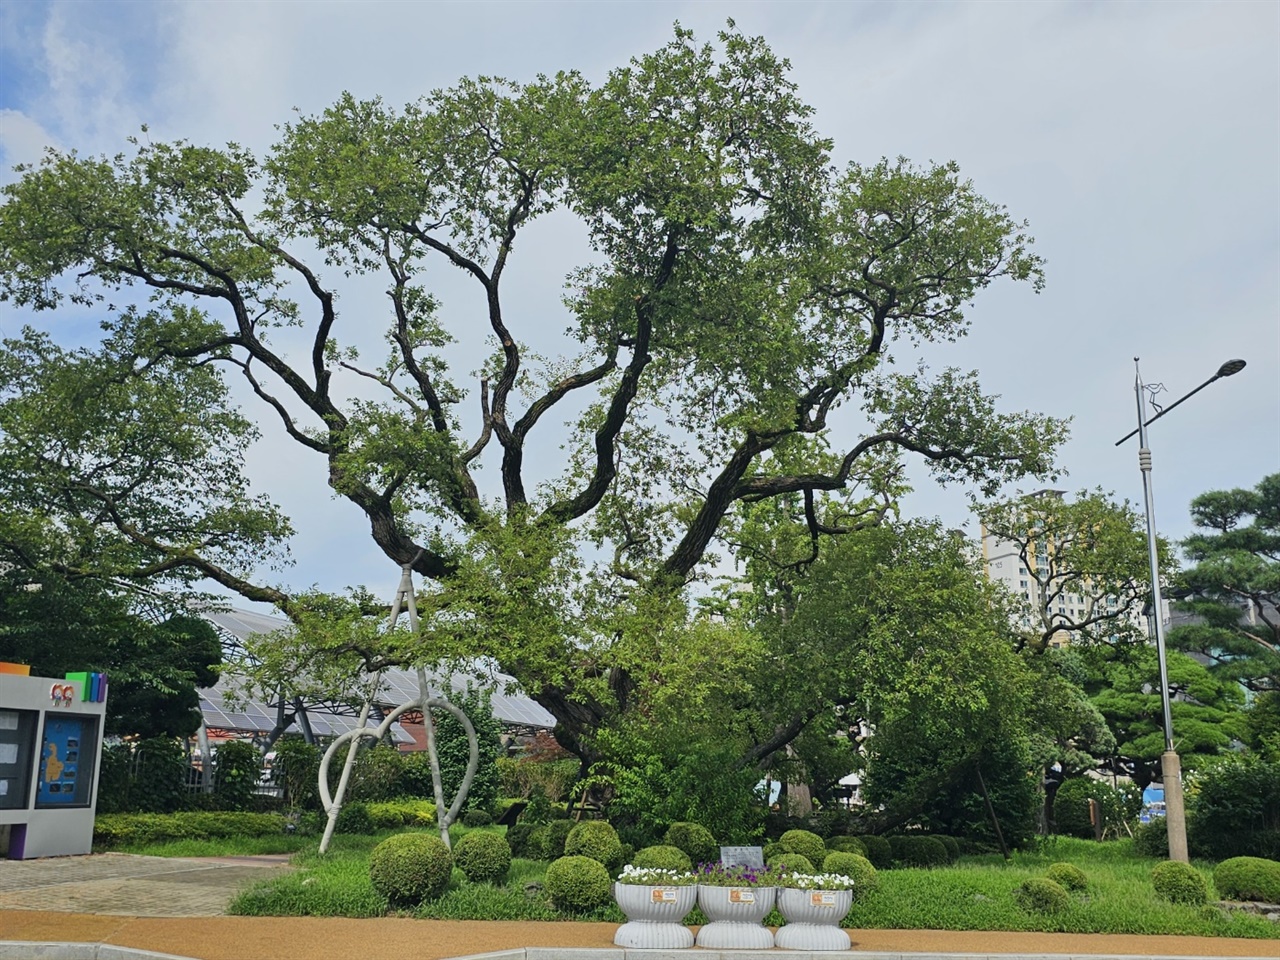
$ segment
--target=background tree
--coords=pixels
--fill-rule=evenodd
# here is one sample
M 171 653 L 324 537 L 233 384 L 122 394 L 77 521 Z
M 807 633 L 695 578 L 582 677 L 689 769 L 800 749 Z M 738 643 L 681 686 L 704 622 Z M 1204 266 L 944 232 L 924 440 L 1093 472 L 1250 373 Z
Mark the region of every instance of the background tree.
M 1142 789 L 1160 774 L 1160 757 L 1165 745 L 1158 659 L 1154 648 L 1146 646 L 1118 652 L 1099 648 L 1093 652 L 1088 692 L 1116 738 L 1116 753 L 1106 766 L 1115 773 L 1129 777 Z M 1207 759 L 1227 751 L 1234 741 L 1243 741 L 1247 735 L 1243 690 L 1234 680 L 1218 678 L 1197 661 L 1176 651 L 1166 652 L 1175 743 L 1185 768 L 1193 771 Z
M 1023 611 L 1017 622 L 1023 627 L 1021 645 L 1045 650 L 1055 636 L 1072 644 L 1135 642 L 1146 638 L 1140 614 L 1151 593 L 1147 543 L 1143 517 L 1126 501 L 1116 501 L 1110 493 L 1083 491 L 1070 500 L 1056 491 L 1046 491 L 983 504 L 976 511 L 986 531 L 1015 546 L 1020 562 L 1020 574 L 1035 586 L 1021 598 Z M 1167 544 L 1160 542 L 1161 570 L 1171 570 Z
M 319 457 L 335 495 L 363 513 L 382 552 L 437 584 L 423 601 L 431 633 L 405 663 L 447 653 L 492 656 L 557 718 L 560 741 L 589 759 L 595 730 L 626 711 L 642 675 L 615 663 L 619 622 L 633 622 L 694 579 L 723 520 L 743 503 L 792 493 L 812 499 L 878 478 L 885 457 L 921 455 L 941 481 L 972 481 L 990 492 L 1001 482 L 1048 473 L 1064 424 L 1031 414 L 999 414 L 970 373 L 887 367 L 917 343 L 958 338 L 969 323 L 961 307 L 997 278 L 1040 283 L 1040 265 L 1022 225 L 979 195 L 951 164 L 918 169 L 903 161 L 835 169 L 781 61 L 764 42 L 729 30 L 714 47 L 678 28 L 670 44 L 613 72 L 596 88 L 572 72 L 526 84 L 468 79 L 397 111 L 347 95 L 322 114 L 284 125 L 279 144 L 261 161 L 242 148 L 142 142 L 131 157 L 89 158 L 55 151 L 7 187 L 0 213 L 0 294 L 16 304 L 49 310 L 68 298 L 99 311 L 107 333 L 83 363 L 123 373 L 124 389 L 180 394 L 184 377 L 217 391 L 216 368 L 238 374 L 281 434 Z M 208 494 L 194 518 L 179 510 L 177 537 L 159 517 L 110 509 L 126 495 L 165 508 L 173 482 L 136 469 L 136 482 L 72 508 L 50 497 L 48 521 L 85 539 L 104 535 L 140 556 L 118 564 L 117 576 L 200 576 L 295 615 L 292 595 L 243 575 L 243 555 L 198 521 L 248 524 L 265 550 L 287 531 L 277 513 L 200 470 Z M 540 365 L 519 334 L 534 322 L 504 298 L 507 265 L 537 219 L 558 209 L 578 217 L 589 237 L 588 263 L 570 274 L 566 322 L 580 352 Z M 437 265 L 455 268 L 472 285 L 474 313 L 451 333 L 431 279 Z M 531 470 L 540 450 L 561 447 L 548 413 L 579 409 L 565 473 L 542 482 Z M 190 422 L 187 433 L 203 452 L 238 462 L 214 436 L 242 439 L 248 430 L 213 404 L 219 423 Z M 453 334 L 472 330 L 472 316 L 484 317 L 490 339 L 483 352 L 451 370 Z M 338 299 L 345 276 L 374 278 L 387 293 L 383 306 Z M 65 393 L 43 391 L 38 400 L 55 420 L 81 421 Z M 70 489 L 95 488 L 92 463 L 56 470 Z M 459 370 L 477 370 L 468 433 Z M 366 362 L 367 332 L 381 325 L 389 350 Z M 31 333 L 11 352 L 25 368 L 43 340 Z M 150 296 L 150 310 L 112 309 L 107 298 Z M 496 466 L 498 489 L 482 492 L 475 473 L 484 461 Z M 15 463 L 21 478 L 49 472 L 40 459 Z M 591 543 L 613 561 L 592 566 L 581 559 Z M 112 430 L 90 422 L 85 433 L 101 445 Z M 836 406 L 853 426 L 831 429 Z M 306 334 L 301 358 L 288 347 Z
M 12 568 L 0 574 L 0 659 L 29 664 L 35 674 L 60 678 L 70 671 L 105 671 L 110 687 L 105 725 L 108 734 L 135 735 L 143 738 L 192 736 L 201 724 L 198 689 L 215 684 L 222 655 L 220 640 L 211 625 L 159 597 L 140 597 L 95 580 L 71 580 L 48 572 L 35 579 L 30 571 Z
M 1210 491 L 1194 499 L 1190 509 L 1198 531 L 1183 542 L 1184 551 L 1195 564 L 1183 573 L 1177 586 L 1185 598 L 1179 606 L 1195 619 L 1170 631 L 1169 645 L 1207 660 L 1218 675 L 1235 679 L 1255 693 L 1280 691 L 1280 473 L 1263 478 L 1253 490 Z

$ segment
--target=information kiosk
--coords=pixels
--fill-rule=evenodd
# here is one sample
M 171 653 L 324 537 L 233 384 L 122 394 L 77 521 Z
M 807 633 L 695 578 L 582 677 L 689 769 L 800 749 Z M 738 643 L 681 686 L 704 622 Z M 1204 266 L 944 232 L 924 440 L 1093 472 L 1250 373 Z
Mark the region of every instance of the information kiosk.
M 28 676 L 21 665 L 0 664 L 0 849 L 6 845 L 9 860 L 90 853 L 91 849 L 107 690 L 106 676 L 98 673 L 72 673 L 61 679 Z

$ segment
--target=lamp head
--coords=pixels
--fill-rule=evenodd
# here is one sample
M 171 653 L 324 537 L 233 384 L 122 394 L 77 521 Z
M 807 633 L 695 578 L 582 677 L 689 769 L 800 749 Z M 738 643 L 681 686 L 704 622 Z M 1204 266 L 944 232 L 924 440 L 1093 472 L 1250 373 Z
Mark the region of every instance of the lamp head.
M 1224 377 L 1233 375 L 1241 371 L 1246 365 L 1246 361 L 1239 359 L 1233 359 L 1223 364 L 1217 372 L 1216 377 Z

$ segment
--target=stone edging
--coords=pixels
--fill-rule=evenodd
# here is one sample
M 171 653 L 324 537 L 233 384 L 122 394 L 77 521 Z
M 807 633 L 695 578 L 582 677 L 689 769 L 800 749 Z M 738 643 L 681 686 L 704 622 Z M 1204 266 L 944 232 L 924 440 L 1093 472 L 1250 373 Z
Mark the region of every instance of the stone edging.
M 193 960 L 186 957 L 121 946 L 91 942 L 0 941 L 0 960 Z

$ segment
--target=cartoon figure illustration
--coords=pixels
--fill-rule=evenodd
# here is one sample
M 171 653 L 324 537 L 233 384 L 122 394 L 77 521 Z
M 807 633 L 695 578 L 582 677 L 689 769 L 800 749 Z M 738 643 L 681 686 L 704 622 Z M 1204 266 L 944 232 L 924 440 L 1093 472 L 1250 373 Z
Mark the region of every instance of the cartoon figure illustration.
M 58 744 L 50 742 L 46 744 L 48 750 L 48 754 L 45 763 L 45 773 L 44 778 L 46 783 L 51 783 L 62 779 L 64 763 L 58 758 Z

